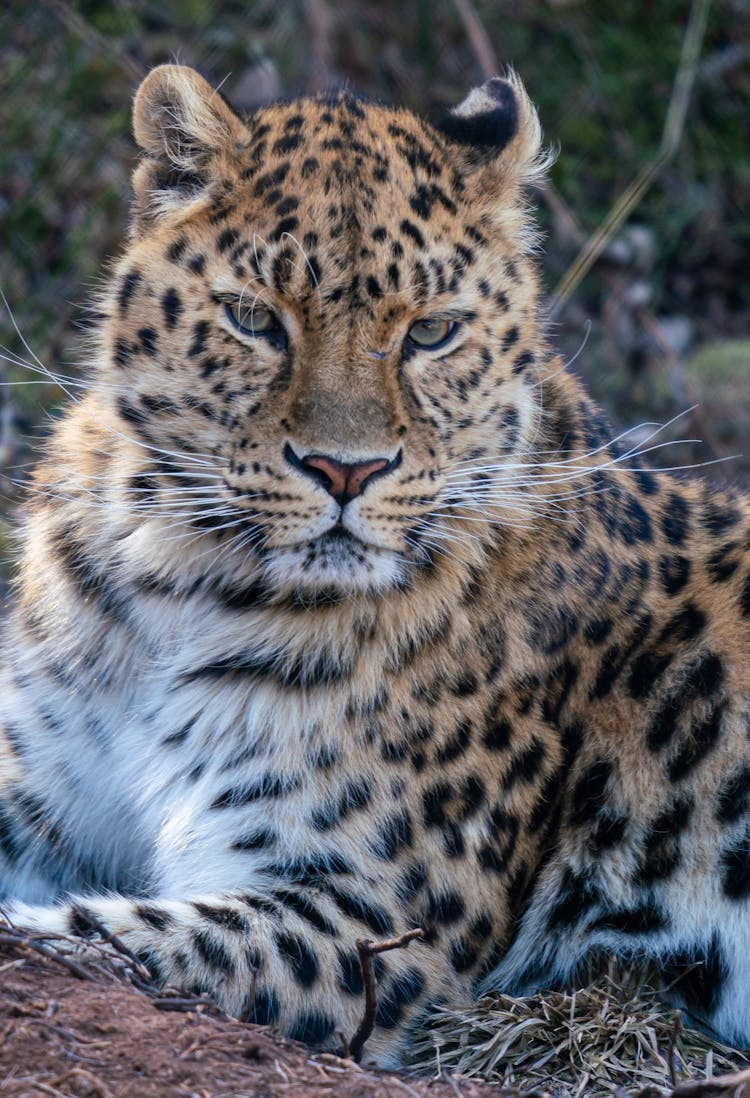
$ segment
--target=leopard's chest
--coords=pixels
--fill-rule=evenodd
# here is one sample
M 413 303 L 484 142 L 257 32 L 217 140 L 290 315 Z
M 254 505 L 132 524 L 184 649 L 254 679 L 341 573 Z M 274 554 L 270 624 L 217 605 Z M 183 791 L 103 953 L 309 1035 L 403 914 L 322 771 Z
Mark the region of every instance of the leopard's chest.
M 167 887 L 188 884 L 205 890 L 249 887 L 288 872 L 290 866 L 336 861 L 361 874 L 375 844 L 380 819 L 390 814 L 404 789 L 383 772 L 378 752 L 358 741 L 345 717 L 346 699 L 330 691 L 294 692 L 276 685 L 229 676 L 211 689 L 165 692 L 144 719 L 130 728 L 131 754 L 122 764 L 130 771 L 131 801 L 152 850 L 152 875 Z

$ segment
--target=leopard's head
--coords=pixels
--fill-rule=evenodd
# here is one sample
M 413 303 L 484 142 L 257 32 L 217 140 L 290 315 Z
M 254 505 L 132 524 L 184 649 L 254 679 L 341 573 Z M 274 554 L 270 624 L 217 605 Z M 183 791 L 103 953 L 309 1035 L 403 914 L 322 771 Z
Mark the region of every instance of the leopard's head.
M 229 557 L 254 559 L 274 591 L 383 591 L 403 584 L 434 557 L 490 535 L 481 515 L 503 505 L 501 490 L 489 492 L 500 469 L 513 469 L 526 451 L 540 411 L 534 360 L 542 348 L 525 188 L 543 167 L 538 117 L 516 76 L 493 79 L 476 89 L 436 127 L 408 112 L 366 103 L 348 93 L 271 105 L 243 121 L 196 72 L 180 66 L 162 66 L 146 77 L 135 98 L 134 133 L 143 155 L 135 174 L 132 237 L 107 303 L 102 381 L 123 431 L 139 446 L 153 507 L 168 505 L 210 538 L 223 538 Z

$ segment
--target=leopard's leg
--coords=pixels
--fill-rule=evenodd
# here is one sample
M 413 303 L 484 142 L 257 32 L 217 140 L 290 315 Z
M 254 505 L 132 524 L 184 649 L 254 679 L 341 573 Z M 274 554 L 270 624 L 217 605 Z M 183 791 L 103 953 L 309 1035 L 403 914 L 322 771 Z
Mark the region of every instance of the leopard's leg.
M 679 855 L 679 829 L 660 829 L 658 846 L 651 844 L 652 864 L 643 859 L 643 841 L 607 857 L 600 850 L 596 859 L 556 858 L 544 871 L 508 952 L 478 990 L 497 988 L 515 994 L 529 994 L 545 986 L 558 986 L 577 980 L 582 963 L 596 950 L 645 966 L 649 961 L 655 965 L 666 1002 L 684 1010 L 689 1020 L 735 1047 L 750 1047 L 750 832 L 727 837 L 722 847 L 711 834 Z
M 86 808 L 93 804 L 95 812 L 81 810 L 81 799 L 75 774 L 69 772 L 62 757 L 55 758 L 53 767 L 47 768 L 50 741 L 32 721 L 17 722 L 10 732 L 10 723 L 3 724 L 0 713 L 0 904 L 13 898 L 36 904 L 52 903 L 69 892 L 144 889 L 150 877 L 150 855 L 125 805 L 107 803 L 106 796 L 86 798 Z M 7 684 L 0 680 L 0 703 L 9 699 L 1 693 Z M 118 842 L 121 830 L 128 834 L 128 842 Z M 109 826 L 116 819 L 118 827 Z
M 22 765 L 3 726 L 0 723 L 0 905 L 6 897 L 21 895 L 31 901 L 42 903 L 54 900 L 68 881 L 62 881 L 65 875 L 55 848 L 59 843 L 59 836 L 55 829 L 46 825 L 43 803 L 22 782 Z
M 44 934 L 85 933 L 92 923 L 105 927 L 144 962 L 158 981 L 213 995 L 223 1009 L 253 1022 L 272 1023 L 287 1035 L 314 1045 L 339 1050 L 353 1036 L 362 1018 L 364 1005 L 363 984 L 356 942 L 362 938 L 377 940 L 410 930 L 377 904 L 377 900 L 350 887 L 325 889 L 287 886 L 265 892 L 245 891 L 180 900 L 85 897 L 48 908 L 16 903 L 5 911 L 14 924 Z M 365 1060 L 393 1067 L 403 1061 L 406 1026 L 433 1000 L 465 1001 L 469 990 L 458 985 L 456 975 L 438 951 L 417 940 L 376 960 L 378 1003 L 375 1030 L 365 1049 Z

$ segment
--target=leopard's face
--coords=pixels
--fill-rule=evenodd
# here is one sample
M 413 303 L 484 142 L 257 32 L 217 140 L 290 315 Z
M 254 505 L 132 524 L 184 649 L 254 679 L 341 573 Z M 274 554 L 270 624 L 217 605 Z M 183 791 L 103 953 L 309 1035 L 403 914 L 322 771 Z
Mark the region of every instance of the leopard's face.
M 403 583 L 436 552 L 454 552 L 456 515 L 493 481 L 492 466 L 512 465 L 523 453 L 539 412 L 533 364 L 537 337 L 535 277 L 527 254 L 518 187 L 538 149 L 538 123 L 520 88 L 494 81 L 476 110 L 452 115 L 442 133 L 407 113 L 363 104 L 349 96 L 270 107 L 243 124 L 191 70 L 166 67 L 151 74 L 136 100 L 135 133 L 148 155 L 136 174 L 135 234 L 112 291 L 105 334 L 109 393 L 129 432 L 151 447 L 151 500 L 185 500 L 197 525 L 226 540 L 230 552 L 257 557 L 271 586 L 281 590 L 379 591 Z M 507 130 L 500 153 L 470 141 L 492 113 Z

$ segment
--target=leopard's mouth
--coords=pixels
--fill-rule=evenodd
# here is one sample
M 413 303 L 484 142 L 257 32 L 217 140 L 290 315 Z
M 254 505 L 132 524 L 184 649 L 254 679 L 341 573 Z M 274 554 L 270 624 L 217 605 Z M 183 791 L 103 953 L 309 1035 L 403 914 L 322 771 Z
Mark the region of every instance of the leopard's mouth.
M 395 551 L 390 548 L 373 542 L 363 540 L 346 527 L 340 518 L 336 523 L 314 538 L 306 538 L 275 546 L 267 552 L 291 551 L 312 553 L 316 555 L 334 557 L 345 559 L 352 555 L 359 556 L 366 553 L 383 554 L 389 555 Z
M 316 544 L 326 551 L 341 552 L 355 549 L 378 550 L 382 551 L 381 547 L 363 541 L 354 534 L 339 520 L 336 524 L 316 539 Z
M 340 520 L 327 531 L 305 545 L 304 550 L 307 560 L 327 570 L 334 571 L 338 568 L 347 569 L 365 566 L 375 558 L 386 558 L 394 555 L 391 549 L 363 540 L 350 531 Z
M 331 539 L 338 539 L 360 541 L 343 523 L 340 518 L 336 523 L 327 530 L 318 540 Z
M 404 576 L 404 561 L 396 551 L 361 540 L 341 522 L 337 522 L 315 538 L 266 550 L 262 557 L 267 582 L 281 591 L 311 592 L 335 589 L 343 596 L 367 593 L 374 594 L 402 584 Z

